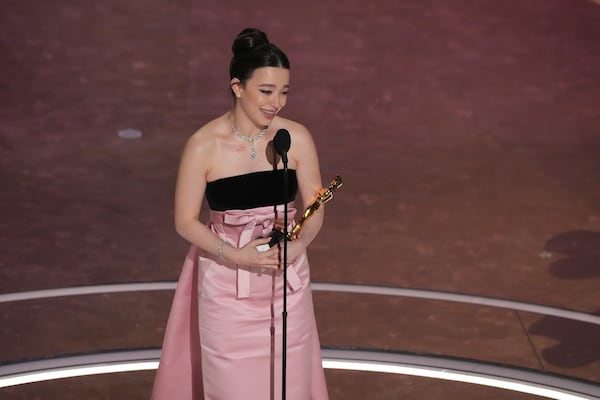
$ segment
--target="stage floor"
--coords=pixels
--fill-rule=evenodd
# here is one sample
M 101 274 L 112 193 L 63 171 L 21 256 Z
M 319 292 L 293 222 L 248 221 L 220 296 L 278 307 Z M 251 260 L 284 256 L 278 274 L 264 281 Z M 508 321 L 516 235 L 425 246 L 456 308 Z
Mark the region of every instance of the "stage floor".
M 304 123 L 313 133 L 319 152 L 324 183 L 339 172 L 346 182 L 326 209 L 326 223 L 310 250 L 313 281 L 419 289 L 515 301 L 600 316 L 600 6 L 585 0 L 477 1 L 366 2 L 362 1 L 248 2 L 146 0 L 89 3 L 61 0 L 50 2 L 11 2 L 0 5 L 0 222 L 0 293 L 111 283 L 176 281 L 188 245 L 174 233 L 172 202 L 178 159 L 184 142 L 200 125 L 229 108 L 228 67 L 232 38 L 246 26 L 262 28 L 292 59 L 292 89 L 284 115 Z M 316 317 L 323 346 L 375 349 L 469 359 L 542 371 L 600 383 L 600 325 L 515 309 L 452 301 L 315 291 Z M 0 363 L 118 349 L 160 347 L 172 295 L 171 291 L 92 295 L 0 303 Z M 531 396 L 477 386 L 413 377 L 327 370 L 331 399 L 473 399 L 480 398 L 527 399 Z M 147 371 L 55 381 L 0 389 L 1 398 L 149 399 L 154 372 Z M 116 133 L 128 127 L 142 131 L 142 139 L 122 139 Z

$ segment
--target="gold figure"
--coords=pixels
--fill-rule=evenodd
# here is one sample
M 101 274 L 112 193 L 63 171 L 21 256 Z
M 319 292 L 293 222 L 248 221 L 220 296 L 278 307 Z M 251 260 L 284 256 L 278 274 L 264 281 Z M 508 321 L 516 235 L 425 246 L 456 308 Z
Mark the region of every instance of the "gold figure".
M 288 240 L 295 240 L 302 228 L 305 222 L 320 208 L 321 204 L 327 203 L 332 199 L 337 188 L 341 187 L 343 182 L 341 176 L 336 175 L 331 181 L 328 187 L 318 190 L 313 201 L 305 210 L 300 220 L 287 235 Z M 271 241 L 266 245 L 258 246 L 259 251 L 264 251 L 280 242 L 284 240 L 284 229 L 279 226 L 274 228 L 271 234 Z
M 315 198 L 309 206 L 305 210 L 301 218 L 298 222 L 288 234 L 288 240 L 295 240 L 303 227 L 304 223 L 319 209 L 321 205 L 330 201 L 333 197 L 335 192 L 343 183 L 342 177 L 340 175 L 336 175 L 331 181 L 328 187 L 320 189 L 316 194 Z

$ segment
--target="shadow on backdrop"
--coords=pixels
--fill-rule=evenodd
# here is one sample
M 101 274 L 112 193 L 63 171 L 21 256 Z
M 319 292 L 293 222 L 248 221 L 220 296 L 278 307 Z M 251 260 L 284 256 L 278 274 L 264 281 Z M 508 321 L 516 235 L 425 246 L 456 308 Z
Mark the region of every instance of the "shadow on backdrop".
M 549 269 L 552 274 L 560 278 L 567 279 L 586 279 L 600 277 L 600 232 L 596 232 L 581 230 L 561 233 L 548 240 L 545 245 L 545 250 L 552 253 L 559 253 L 565 256 L 557 261 L 552 263 Z
M 542 356 L 544 360 L 553 365 L 566 368 L 572 368 L 581 367 L 600 360 L 600 326 L 589 323 L 574 321 L 556 317 L 544 317 L 532 325 L 529 329 L 530 334 L 548 337 L 556 340 L 560 343 L 542 350 Z M 564 257 L 552 263 L 549 268 L 550 273 L 562 279 L 594 279 L 600 277 L 600 232 L 578 230 L 561 233 L 547 241 L 544 248 L 547 252 L 560 254 Z M 600 308 L 592 314 L 600 315 Z

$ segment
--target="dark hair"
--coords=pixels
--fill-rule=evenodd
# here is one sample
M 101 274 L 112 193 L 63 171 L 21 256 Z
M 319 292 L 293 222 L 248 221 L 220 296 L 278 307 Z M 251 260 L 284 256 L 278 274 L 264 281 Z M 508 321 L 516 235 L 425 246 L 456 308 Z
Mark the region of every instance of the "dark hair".
M 266 34 L 258 29 L 250 28 L 246 28 L 237 36 L 232 46 L 233 56 L 230 63 L 230 79 L 237 78 L 244 84 L 247 80 L 251 78 L 255 69 L 262 67 L 280 67 L 290 70 L 290 65 L 289 60 L 283 51 L 269 41 Z

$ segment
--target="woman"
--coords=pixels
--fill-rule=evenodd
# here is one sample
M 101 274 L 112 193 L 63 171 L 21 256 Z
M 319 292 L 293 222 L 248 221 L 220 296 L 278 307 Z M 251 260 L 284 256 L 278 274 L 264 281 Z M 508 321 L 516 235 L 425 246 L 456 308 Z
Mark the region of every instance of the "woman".
M 281 399 L 281 380 L 283 274 L 281 270 L 281 246 L 275 246 L 264 252 L 256 248 L 269 242 L 268 233 L 283 220 L 284 204 L 288 201 L 288 221 L 293 221 L 294 211 L 293 202 L 298 192 L 304 208 L 308 206 L 321 184 L 318 157 L 311 135 L 303 125 L 278 116 L 286 103 L 289 90 L 290 66 L 286 55 L 268 40 L 264 33 L 255 29 L 245 29 L 235 38 L 230 69 L 230 85 L 234 101 L 231 109 L 199 129 L 186 143 L 180 163 L 175 199 L 175 223 L 177 232 L 191 244 L 178 285 L 169 319 L 153 393 L 153 399 L 209 399 L 222 400 L 255 399 Z M 320 347 L 315 324 L 306 248 L 318 233 L 323 221 L 322 207 L 304 225 L 300 236 L 287 246 L 287 307 L 286 398 L 293 400 L 319 400 L 328 398 L 321 361 Z M 292 143 L 288 153 L 289 193 L 283 193 L 282 162 L 273 150 L 272 141 L 279 128 L 289 131 Z M 205 195 L 210 209 L 209 223 L 205 225 L 198 220 Z

